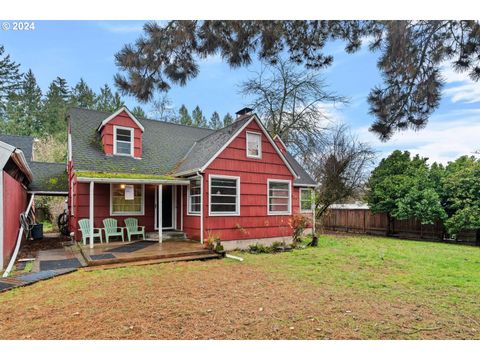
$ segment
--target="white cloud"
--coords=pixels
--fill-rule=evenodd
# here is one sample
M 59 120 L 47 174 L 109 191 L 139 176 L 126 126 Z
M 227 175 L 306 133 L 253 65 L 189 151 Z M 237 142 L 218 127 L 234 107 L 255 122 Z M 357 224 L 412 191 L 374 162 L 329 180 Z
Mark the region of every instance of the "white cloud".
M 442 74 L 448 86 L 442 91 L 444 95 L 451 98 L 451 101 L 455 103 L 460 102 L 472 103 L 476 102 L 480 102 L 480 82 L 474 82 L 469 78 L 467 73 L 459 73 L 453 70 L 451 66 L 447 65 L 442 67 Z
M 472 109 L 470 110 L 452 111 L 452 112 L 432 117 L 425 129 L 418 131 L 406 131 L 395 134 L 392 139 L 387 142 L 383 143 L 372 133 L 368 131 L 367 127 L 357 129 L 361 140 L 369 142 L 379 152 L 379 156 L 383 157 L 396 149 L 407 150 L 414 154 L 419 154 L 424 157 L 428 157 L 430 163 L 436 161 L 444 164 L 457 158 L 462 155 L 471 155 L 476 150 L 480 148 L 480 142 L 477 135 L 480 134 L 480 109 Z

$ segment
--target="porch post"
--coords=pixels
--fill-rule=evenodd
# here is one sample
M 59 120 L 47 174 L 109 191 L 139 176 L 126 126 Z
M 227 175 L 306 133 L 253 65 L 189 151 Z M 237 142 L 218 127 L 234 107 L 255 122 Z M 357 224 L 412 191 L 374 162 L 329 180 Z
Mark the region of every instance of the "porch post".
M 162 184 L 159 184 L 158 187 L 158 227 L 159 243 L 162 243 L 162 228 L 163 224 L 162 223 Z
M 184 186 L 182 185 L 180 186 L 181 190 L 181 194 L 180 207 L 180 230 L 183 231 L 183 190 Z
M 94 182 L 92 181 L 90 182 L 89 203 L 89 215 L 90 235 L 90 240 L 89 244 L 90 248 L 94 248 L 93 234 L 94 236 Z

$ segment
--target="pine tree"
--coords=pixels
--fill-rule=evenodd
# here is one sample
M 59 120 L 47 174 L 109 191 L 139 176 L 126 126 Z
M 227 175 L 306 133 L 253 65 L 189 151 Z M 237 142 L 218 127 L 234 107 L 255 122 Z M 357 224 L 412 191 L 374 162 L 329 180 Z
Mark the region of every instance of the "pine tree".
M 223 125 L 224 127 L 229 125 L 233 123 L 234 119 L 230 113 L 228 113 L 224 116 L 223 121 Z
M 343 41 L 346 53 L 356 53 L 367 39 L 369 51 L 376 51 L 378 56 L 377 66 L 384 83 L 373 87 L 368 97 L 370 112 L 376 118 L 370 129 L 382 140 L 387 140 L 396 132 L 411 129 L 419 130 L 424 128 L 430 115 L 440 104 L 443 82 L 441 76 L 442 68 L 447 63 L 449 68 L 467 75 L 474 81 L 480 81 L 480 22 L 476 20 L 317 20 L 271 20 L 267 21 L 241 20 L 228 21 L 220 20 L 177 20 L 160 24 L 152 22 L 144 24 L 144 33 L 136 44 L 127 44 L 115 55 L 116 63 L 121 73 L 116 74 L 115 81 L 124 92 L 144 101 L 149 101 L 157 90 L 168 91 L 172 85 L 184 85 L 200 73 L 199 60 L 221 52 L 223 61 L 233 68 L 250 65 L 256 56 L 260 61 L 274 64 L 279 57 L 286 57 L 295 64 L 318 70 L 330 66 L 335 59 L 326 46 L 330 40 Z
M 95 103 L 95 109 L 99 111 L 103 111 L 108 112 L 112 111 L 111 108 L 113 101 L 114 98 L 111 89 L 108 84 L 106 84 L 100 89 L 100 93 L 97 97 Z
M 62 137 L 66 135 L 66 124 L 65 117 L 70 97 L 70 92 L 66 80 L 58 76 L 50 85 L 46 97 L 42 113 L 42 130 L 45 135 L 61 134 Z
M 182 104 L 182 105 L 179 110 L 179 119 L 178 123 L 183 125 L 187 125 L 191 126 L 193 123 L 192 118 L 190 115 L 188 110 L 185 105 Z
M 219 129 L 223 127 L 223 123 L 222 123 L 219 115 L 218 112 L 214 111 L 212 114 L 209 124 L 209 127 L 212 129 Z
M 135 117 L 140 118 L 145 118 L 146 116 L 146 114 L 144 110 L 139 106 L 135 106 L 132 110 L 131 112 Z
M 198 107 L 198 104 L 192 112 L 192 114 L 193 126 L 198 127 L 207 127 L 207 120 L 203 114 L 202 110 Z
M 106 84 L 100 89 L 100 93 L 96 99 L 95 109 L 99 111 L 109 112 L 113 112 L 125 105 L 118 92 L 112 93 L 112 91 L 108 84 Z
M 8 124 L 5 129 L 5 133 L 20 135 L 28 135 L 39 136 L 42 132 L 41 116 L 42 106 L 42 93 L 40 88 L 33 73 L 30 69 L 24 76 L 20 90 L 16 93 L 11 93 L 8 99 L 6 110 L 6 116 L 8 120 Z
M 4 46 L 0 45 L 0 116 L 5 109 L 7 100 L 7 99 L 11 94 L 15 92 L 21 87 L 21 83 L 22 75 L 19 70 L 20 65 L 11 60 L 8 54 L 4 55 Z
M 72 90 L 70 102 L 71 105 L 74 106 L 87 109 L 93 109 L 95 106 L 95 101 L 96 95 L 94 91 L 89 87 L 85 81 L 81 78 L 80 80 Z

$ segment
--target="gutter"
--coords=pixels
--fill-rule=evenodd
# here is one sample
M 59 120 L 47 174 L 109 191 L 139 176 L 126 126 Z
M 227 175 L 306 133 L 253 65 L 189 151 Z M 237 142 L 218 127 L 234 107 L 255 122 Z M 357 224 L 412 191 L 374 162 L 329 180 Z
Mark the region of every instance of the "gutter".
M 188 180 L 172 180 L 150 179 L 142 179 L 120 178 L 108 178 L 86 177 L 77 177 L 78 182 L 83 182 L 87 183 L 91 182 L 100 183 L 115 183 L 115 184 L 119 183 L 140 184 L 163 184 L 167 185 L 169 184 L 186 185 L 190 184 Z

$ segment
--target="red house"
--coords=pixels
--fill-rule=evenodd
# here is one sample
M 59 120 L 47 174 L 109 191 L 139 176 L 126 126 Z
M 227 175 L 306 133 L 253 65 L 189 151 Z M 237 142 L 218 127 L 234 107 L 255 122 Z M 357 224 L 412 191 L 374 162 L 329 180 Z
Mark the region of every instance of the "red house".
M 226 249 L 243 248 L 253 242 L 291 241 L 292 230 L 289 223 L 292 215 L 301 213 L 311 218 L 311 190 L 317 184 L 290 154 L 280 139 L 271 137 L 255 114 L 248 107 L 238 112 L 235 122 L 219 130 L 198 128 L 160 121 L 136 118 L 124 107 L 112 114 L 76 108 L 68 110 L 68 164 L 70 227 L 77 239 L 81 239 L 78 223 L 79 219 L 88 219 L 94 227 L 103 227 L 102 220 L 106 218 L 116 218 L 122 226 L 124 218 L 133 217 L 145 227 L 149 237 L 157 237 L 160 241 L 167 236 L 169 231 L 183 231 L 188 238 L 203 242 L 211 238 L 219 238 Z

